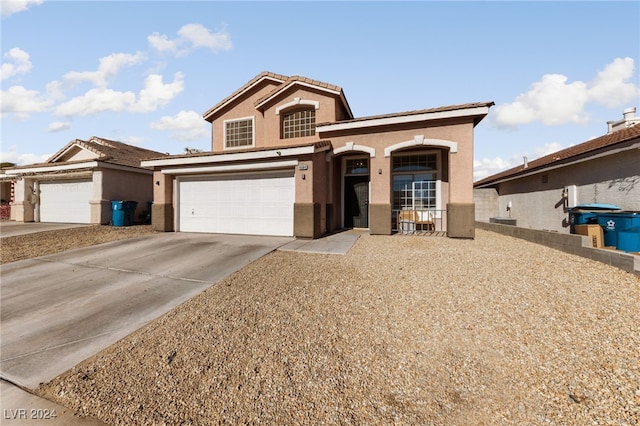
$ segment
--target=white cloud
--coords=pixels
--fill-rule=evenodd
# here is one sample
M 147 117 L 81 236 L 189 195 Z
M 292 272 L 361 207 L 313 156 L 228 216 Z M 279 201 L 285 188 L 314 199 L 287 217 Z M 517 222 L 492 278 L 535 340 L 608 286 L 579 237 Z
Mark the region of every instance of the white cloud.
M 630 102 L 635 101 L 640 97 L 640 87 L 633 83 L 628 81 L 633 77 L 634 67 L 634 60 L 628 57 L 626 58 L 617 58 L 612 63 L 607 65 L 603 71 L 598 72 L 597 76 L 588 84 L 588 94 L 591 101 L 613 108 L 623 106 Z
M 83 95 L 74 98 L 57 106 L 54 113 L 61 116 L 85 116 L 107 111 L 116 112 L 143 112 L 154 111 L 159 107 L 165 105 L 184 89 L 183 77 L 181 73 L 176 73 L 173 83 L 164 84 L 160 75 L 150 75 L 145 81 L 145 87 L 138 95 L 130 91 L 123 92 L 101 87 L 89 90 Z
M 55 115 L 66 116 L 85 116 L 107 111 L 120 112 L 125 111 L 127 107 L 135 102 L 135 94 L 132 92 L 121 92 L 103 88 L 96 88 L 88 91 L 83 95 L 74 98 L 57 106 L 54 111 Z
M 145 54 L 140 51 L 135 54 L 119 53 L 115 53 L 100 59 L 97 71 L 85 71 L 81 72 L 75 71 L 68 72 L 63 78 L 67 81 L 74 82 L 91 81 L 95 86 L 102 87 L 107 87 L 107 80 L 117 75 L 121 68 L 138 64 L 142 62 L 146 59 Z
M 545 74 L 541 80 L 532 84 L 528 91 L 517 96 L 513 102 L 498 105 L 495 109 L 493 116 L 498 126 L 505 128 L 511 128 L 537 121 L 545 125 L 558 125 L 570 123 L 580 124 L 588 122 L 589 117 L 585 110 L 586 106 L 591 103 L 601 104 L 611 108 L 623 106 L 640 96 L 640 87 L 634 83 L 627 81 L 632 78 L 634 69 L 634 60 L 630 58 L 617 58 L 612 63 L 605 66 L 590 83 L 580 81 L 568 82 L 568 77 L 561 74 Z
M 159 106 L 163 106 L 167 104 L 180 93 L 184 90 L 184 81 L 182 73 L 176 73 L 172 83 L 164 84 L 161 75 L 153 74 L 145 78 L 144 87 L 140 92 L 136 104 L 131 106 L 130 111 L 143 112 L 152 111 L 156 110 Z
M 32 64 L 30 61 L 30 55 L 19 48 L 13 48 L 3 55 L 11 62 L 2 63 L 0 70 L 0 81 L 16 75 L 28 73 L 32 68 Z
M 182 141 L 192 141 L 203 138 L 208 137 L 210 133 L 209 123 L 205 121 L 201 115 L 194 111 L 185 111 L 183 110 L 173 116 L 164 116 L 157 121 L 150 124 L 151 129 L 166 131 L 173 131 L 172 138 Z
M 32 113 L 45 111 L 53 105 L 53 101 L 50 99 L 41 95 L 37 91 L 25 89 L 23 86 L 11 86 L 8 90 L 0 92 L 2 101 L 0 106 L 2 115 L 12 113 L 17 119 L 24 120 Z
M 0 12 L 3 17 L 7 17 L 13 14 L 27 10 L 29 7 L 42 4 L 44 0 L 2 0 L 0 3 Z
M 524 158 L 526 155 L 528 161 L 530 161 L 558 151 L 566 148 L 557 142 L 552 142 L 535 148 L 532 156 L 528 152 L 522 153 L 517 153 L 506 159 L 500 157 L 490 158 L 483 158 L 479 160 L 474 160 L 474 166 L 473 175 L 474 181 L 476 181 L 520 165 L 524 163 Z
M 18 153 L 15 145 L 9 146 L 9 151 L 4 152 L 0 152 L 0 162 L 9 162 L 13 163 L 17 165 L 25 165 L 38 163 L 42 163 L 49 159 L 52 154 L 39 155 L 30 153 Z
M 171 40 L 165 35 L 161 35 L 157 32 L 147 37 L 147 38 L 151 46 L 156 50 L 162 52 L 177 52 L 177 43 L 175 40 Z
M 67 130 L 71 128 L 71 123 L 69 122 L 53 122 L 51 123 L 50 123 L 47 129 L 48 132 L 57 132 Z
M 147 37 L 152 48 L 160 52 L 172 53 L 178 56 L 186 55 L 190 52 L 199 48 L 205 48 L 210 50 L 214 53 L 221 51 L 231 50 L 232 46 L 231 38 L 225 27 L 217 32 L 212 33 L 211 31 L 200 24 L 186 24 L 178 30 L 178 38 L 174 39 L 170 39 L 167 35 L 161 35 L 157 32 Z

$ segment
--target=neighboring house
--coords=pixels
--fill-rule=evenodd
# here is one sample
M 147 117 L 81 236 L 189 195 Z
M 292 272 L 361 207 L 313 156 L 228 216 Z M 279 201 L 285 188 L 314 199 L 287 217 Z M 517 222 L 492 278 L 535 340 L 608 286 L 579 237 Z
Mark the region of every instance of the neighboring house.
M 578 205 L 597 203 L 615 205 L 629 211 L 640 211 L 640 123 L 640 118 L 634 116 L 635 108 L 625 110 L 623 120 L 607 123 L 610 131 L 605 135 L 551 154 L 532 161 L 527 161 L 516 167 L 483 179 L 474 183 L 474 197 L 476 205 L 476 220 L 488 222 L 493 218 L 511 218 L 520 227 L 570 233 L 570 209 Z
M 473 170 L 473 146 L 474 128 L 488 113 L 493 102 L 473 103 L 355 119 L 341 87 L 299 76 L 289 77 L 264 71 L 204 113 L 203 118 L 212 124 L 212 151 L 142 161 L 142 166 L 154 168 L 154 201 L 152 217 L 154 229 L 165 231 L 227 233 L 292 236 L 315 238 L 342 228 L 366 228 L 373 234 L 391 234 L 397 227 L 398 211 L 402 209 L 430 209 L 441 227 L 452 237 L 474 238 Z
M 140 167 L 140 161 L 147 158 L 156 158 L 164 154 L 161 153 L 97 137 L 93 137 L 86 141 L 77 139 L 70 142 L 44 163 L 13 167 L 3 170 L 2 180 L 12 180 L 14 188 L 14 198 L 11 204 L 11 220 L 25 222 L 48 222 L 102 224 L 109 224 L 112 216 L 111 205 L 112 200 L 138 201 L 137 209 L 134 213 L 134 221 L 139 221 L 145 210 L 149 211 L 153 195 L 153 171 Z

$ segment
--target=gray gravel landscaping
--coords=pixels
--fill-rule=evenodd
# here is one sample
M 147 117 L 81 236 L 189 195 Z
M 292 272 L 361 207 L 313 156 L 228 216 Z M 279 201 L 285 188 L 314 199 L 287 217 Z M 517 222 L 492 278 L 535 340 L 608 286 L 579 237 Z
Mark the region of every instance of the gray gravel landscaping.
M 362 236 L 346 256 L 274 251 L 131 335 L 38 389 L 39 394 L 84 414 L 95 416 L 112 425 L 193 424 L 337 424 L 530 425 L 637 425 L 640 421 L 640 278 L 601 263 L 479 229 L 474 240 L 466 240 L 413 236 Z

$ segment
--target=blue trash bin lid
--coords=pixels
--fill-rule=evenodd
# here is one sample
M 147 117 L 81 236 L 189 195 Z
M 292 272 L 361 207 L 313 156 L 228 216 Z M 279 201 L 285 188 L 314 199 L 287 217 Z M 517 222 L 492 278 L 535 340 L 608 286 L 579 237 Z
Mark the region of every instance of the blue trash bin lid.
M 600 203 L 592 203 L 588 204 L 581 204 L 574 207 L 574 209 L 579 210 L 622 210 L 622 208 L 618 206 L 612 204 Z

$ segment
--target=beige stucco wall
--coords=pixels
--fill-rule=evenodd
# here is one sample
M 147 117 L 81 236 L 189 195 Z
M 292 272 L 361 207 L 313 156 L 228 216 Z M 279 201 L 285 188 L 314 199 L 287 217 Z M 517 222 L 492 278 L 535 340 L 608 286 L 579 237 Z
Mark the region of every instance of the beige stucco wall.
M 143 213 L 150 210 L 149 202 L 153 201 L 153 175 L 150 171 L 140 173 L 125 171 L 107 169 L 94 171 L 94 199 L 92 203 L 99 201 L 101 216 L 100 223 L 105 224 L 109 223 L 111 219 L 111 201 L 135 201 L 138 203 L 134 214 L 134 222 L 140 222 L 144 221 Z M 101 193 L 99 199 L 96 190 Z M 92 216 L 95 211 L 92 207 Z
M 331 139 L 333 150 L 347 146 L 347 143 L 353 143 L 354 149 L 347 154 L 354 154 L 369 155 L 361 147 L 371 148 L 375 150 L 375 157 L 370 158 L 371 184 L 371 203 L 389 203 L 391 195 L 391 158 L 395 154 L 411 150 L 418 151 L 441 151 L 441 161 L 446 169 L 447 194 L 447 198 L 442 200 L 444 204 L 448 202 L 473 203 L 473 124 L 469 122 L 435 126 L 415 126 L 409 129 L 403 128 L 397 130 L 393 127 L 379 128 L 376 133 L 361 134 L 357 133 L 358 129 L 348 132 L 335 132 L 319 135 Z M 413 141 L 416 136 L 422 136 L 426 139 L 433 139 L 457 143 L 457 152 L 455 153 L 436 145 L 425 144 L 406 148 L 396 151 L 389 157 L 385 157 L 385 148 L 402 142 Z

